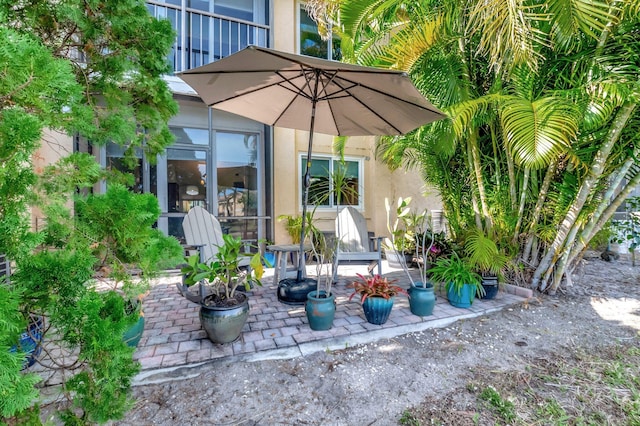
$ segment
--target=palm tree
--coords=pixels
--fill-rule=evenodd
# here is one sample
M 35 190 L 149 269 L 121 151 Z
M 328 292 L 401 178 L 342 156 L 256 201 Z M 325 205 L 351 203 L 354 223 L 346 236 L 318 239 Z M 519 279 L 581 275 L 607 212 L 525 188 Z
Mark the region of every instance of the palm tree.
M 420 166 L 426 179 L 440 190 L 453 236 L 462 238 L 468 228 L 475 227 L 519 251 L 521 261 L 534 268 L 532 287 L 554 291 L 592 238 L 606 222 L 631 189 L 640 182 L 634 158 L 639 120 L 635 105 L 640 92 L 640 40 L 638 36 L 640 0 L 615 1 L 610 4 L 580 0 L 557 0 L 542 2 L 523 2 L 456 0 L 349 0 L 310 2 L 318 18 L 333 18 L 332 28 L 341 32 L 344 60 L 362 64 L 407 70 L 423 93 L 450 117 L 404 136 L 383 139 L 376 152 L 391 166 Z

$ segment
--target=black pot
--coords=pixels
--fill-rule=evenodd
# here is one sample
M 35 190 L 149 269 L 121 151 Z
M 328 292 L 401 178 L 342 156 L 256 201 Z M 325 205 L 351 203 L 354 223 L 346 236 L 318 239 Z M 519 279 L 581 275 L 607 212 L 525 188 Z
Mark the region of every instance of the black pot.
M 489 300 L 495 298 L 498 292 L 499 287 L 498 282 L 498 278 L 495 276 L 483 276 L 481 283 L 485 294 L 480 298 L 482 299 Z

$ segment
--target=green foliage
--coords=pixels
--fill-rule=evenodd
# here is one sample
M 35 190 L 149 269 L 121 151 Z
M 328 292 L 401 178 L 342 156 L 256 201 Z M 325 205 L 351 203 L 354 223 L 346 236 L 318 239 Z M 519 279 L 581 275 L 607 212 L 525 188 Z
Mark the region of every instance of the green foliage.
M 419 213 L 412 210 L 409 206 L 412 199 L 410 196 L 405 198 L 399 197 L 396 205 L 395 214 L 395 220 L 391 223 L 392 217 L 390 201 L 385 197 L 385 207 L 387 215 L 387 228 L 390 234 L 391 238 L 385 238 L 385 248 L 389 250 L 394 250 L 400 253 L 414 254 L 416 249 L 416 238 L 423 230 L 426 218 L 426 211 Z
M 65 104 L 78 131 L 96 143 L 115 142 L 122 145 L 143 147 L 150 154 L 158 154 L 173 141 L 167 126 L 168 119 L 177 112 L 177 105 L 161 76 L 171 72 L 166 56 L 174 41 L 174 33 L 169 22 L 153 19 L 149 14 L 144 0 L 92 1 L 72 0 L 31 2 L 28 7 L 15 7 L 14 1 L 4 0 L 0 2 L 0 15 L 5 26 L 19 30 L 24 34 L 33 34 L 51 52 L 61 59 L 60 63 L 73 70 L 74 79 L 80 86 L 80 101 L 58 105 L 50 103 L 51 110 L 59 110 Z M 70 53 L 77 49 L 85 61 L 81 64 L 69 60 Z M 64 85 L 52 84 L 48 87 L 65 89 Z M 29 96 L 26 101 L 33 103 L 38 97 Z M 46 87 L 47 81 L 38 79 L 42 88 Z M 40 97 L 42 103 L 50 104 L 46 97 Z
M 409 426 L 421 426 L 421 425 L 420 421 L 413 416 L 410 411 L 406 410 L 402 413 L 401 419 L 400 417 L 399 422 L 400 425 Z
M 449 117 L 404 135 L 381 138 L 375 155 L 394 169 L 401 165 L 420 168 L 426 181 L 439 190 L 452 239 L 462 242 L 466 228 L 481 228 L 511 259 L 523 258 L 528 265 L 539 265 L 535 278 L 551 270 L 557 282 L 592 237 L 610 213 L 607 206 L 617 204 L 616 195 L 638 182 L 622 166 L 627 161 L 638 162 L 637 135 L 640 117 L 637 112 L 640 53 L 637 31 L 639 20 L 637 0 L 612 4 L 602 2 L 589 4 L 583 0 L 521 3 L 507 9 L 501 1 L 443 2 L 436 5 L 417 1 L 332 1 L 331 16 L 340 34 L 345 56 L 350 62 L 400 69 L 409 72 L 419 90 Z M 615 188 L 609 187 L 621 173 L 630 177 Z M 563 251 L 570 254 L 567 265 L 563 264 Z
M 506 264 L 508 259 L 498 248 L 493 240 L 485 235 L 482 230 L 476 228 L 469 232 L 466 238 L 464 249 L 470 266 L 480 273 L 489 273 L 493 275 L 499 275 Z
M 454 251 L 451 256 L 439 258 L 429 271 L 432 281 L 443 283 L 447 291 L 451 288 L 460 296 L 463 287 L 466 283 L 474 286 L 476 290 L 471 294 L 484 294 L 484 290 L 481 284 L 481 277 L 474 271 L 469 262 L 460 258 Z
M 38 393 L 34 386 L 41 380 L 36 374 L 22 374 L 20 371 L 26 355 L 19 352 L 10 352 L 10 348 L 16 346 L 20 335 L 25 328 L 27 323 L 20 307 L 21 294 L 0 281 L 0 418 L 8 417 L 31 406 Z
M 117 292 L 110 291 L 106 293 L 89 292 L 77 302 L 77 312 L 83 314 L 75 318 L 78 322 L 74 327 L 78 334 L 77 338 L 81 348 L 79 358 L 87 366 L 63 385 L 66 391 L 74 393 L 73 405 L 77 410 L 67 410 L 64 416 L 65 420 L 74 415 L 79 417 L 86 423 L 103 423 L 110 419 L 119 419 L 131 407 L 130 388 L 133 377 L 139 370 L 139 364 L 132 359 L 134 348 L 129 347 L 121 338 L 126 329 L 134 323 L 139 315 L 137 311 L 130 314 L 126 313 L 125 301 Z
M 204 280 L 212 286 L 213 295 L 221 301 L 228 300 L 234 298 L 235 292 L 239 286 L 243 286 L 248 292 L 253 284 L 262 286 L 261 279 L 264 273 L 263 259 L 259 252 L 252 255 L 242 253 L 245 244 L 241 239 L 228 234 L 223 234 L 224 245 L 219 246 L 214 260 L 209 263 L 199 263 L 199 255 L 194 255 L 187 258 L 187 266 L 182 268 L 182 272 L 185 276 L 185 284 L 192 285 Z M 250 256 L 250 271 L 240 269 L 241 260 L 244 256 Z
M 277 217 L 278 221 L 283 223 L 287 232 L 291 238 L 293 244 L 300 244 L 300 237 L 302 230 L 302 216 L 281 215 Z M 305 240 L 308 239 L 316 246 L 316 242 L 320 242 L 324 240 L 324 236 L 320 230 L 315 225 L 313 222 L 315 208 L 312 212 L 307 212 L 307 218 L 305 222 Z
M 511 401 L 503 398 L 495 388 L 491 387 L 487 387 L 480 392 L 479 398 L 487 402 L 501 419 L 508 424 L 514 422 L 517 418 L 514 405 Z
M 79 215 L 72 215 L 69 201 L 76 190 L 89 188 L 106 175 L 90 155 L 72 154 L 36 177 L 33 160 L 46 128 L 86 138 L 96 143 L 111 141 L 125 145 L 130 157 L 138 146 L 155 155 L 173 141 L 166 122 L 178 107 L 161 75 L 170 71 L 166 56 L 175 38 L 169 22 L 152 19 L 143 0 L 93 1 L 72 0 L 23 2 L 0 0 L 0 63 L 8 65 L 0 68 L 0 253 L 6 253 L 16 266 L 10 285 L 0 284 L 0 416 L 9 418 L 32 403 L 38 376 L 20 373 L 24 354 L 10 354 L 6 348 L 13 346 L 20 331 L 24 330 L 26 314 L 45 315 L 63 350 L 75 353 L 79 359 L 73 365 L 75 376 L 65 384 L 74 405 L 64 418 L 70 424 L 87 424 L 121 417 L 128 405 L 130 381 L 138 368 L 121 336 L 124 330 L 139 318 L 139 311 L 131 308 L 132 297 L 139 295 L 131 286 L 124 296 L 122 284 L 133 281 L 128 273 L 135 268 L 144 272 L 143 283 L 158 267 L 180 261 L 181 249 L 176 240 L 165 237 L 152 228 L 160 212 L 153 196 L 133 197 L 115 184 L 105 196 L 78 196 Z M 95 265 L 101 265 L 113 280 L 111 292 L 98 291 L 91 283 Z M 28 205 L 37 204 L 46 215 L 46 230 L 38 233 L 31 231 Z M 34 422 L 38 412 L 30 409 L 19 421 Z

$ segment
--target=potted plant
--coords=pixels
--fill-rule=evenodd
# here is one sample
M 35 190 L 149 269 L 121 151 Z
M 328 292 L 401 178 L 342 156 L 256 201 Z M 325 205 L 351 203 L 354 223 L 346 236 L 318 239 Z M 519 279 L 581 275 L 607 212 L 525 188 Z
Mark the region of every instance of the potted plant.
M 248 256 L 243 251 L 244 242 L 239 238 L 227 234 L 223 235 L 224 245 L 220 247 L 215 259 L 208 263 L 200 263 L 198 254 L 186 258 L 187 266 L 182 268 L 182 272 L 185 276 L 185 283 L 190 286 L 199 283 L 202 295 L 205 282 L 210 288 L 211 293 L 204 297 L 200 303 L 200 321 L 210 340 L 215 343 L 230 343 L 238 338 L 248 317 L 249 311 L 248 295 L 238 289 L 250 290 L 252 285 L 262 285 L 260 280 L 264 272 L 263 260 L 259 252 L 251 255 L 250 266 L 249 270 L 240 268 L 240 261 L 243 256 Z
M 479 229 L 474 229 L 468 234 L 465 242 L 464 249 L 469 264 L 481 277 L 481 284 L 483 289 L 483 293 L 477 295 L 484 299 L 491 299 L 495 297 L 498 291 L 499 283 L 501 276 L 502 269 L 506 266 L 508 258 L 499 249 L 496 244 L 492 239 L 485 235 L 483 231 Z
M 351 301 L 355 295 L 358 295 L 363 307 L 365 317 L 369 323 L 377 325 L 384 324 L 387 320 L 393 307 L 394 299 L 397 294 L 407 294 L 406 290 L 401 287 L 394 284 L 397 280 L 391 280 L 378 274 L 366 277 L 358 273 L 359 278 L 351 283 L 351 287 L 355 290 L 349 299 Z
M 424 220 L 424 213 L 417 215 L 411 211 L 409 205 L 412 199 L 409 197 L 405 198 L 399 197 L 396 205 L 395 220 L 391 224 L 391 205 L 388 198 L 385 198 L 385 206 L 387 217 L 387 227 L 390 237 L 385 238 L 383 245 L 385 256 L 390 267 L 399 268 L 405 267 L 407 263 L 411 263 L 413 253 L 415 249 L 415 235 L 414 230 L 416 226 Z
M 398 265 L 404 270 L 411 284 L 408 291 L 409 299 L 409 308 L 414 315 L 423 316 L 428 316 L 432 314 L 436 303 L 436 298 L 433 287 L 429 281 L 427 275 L 430 264 L 427 260 L 427 254 L 431 252 L 435 244 L 434 235 L 426 225 L 428 215 L 426 211 L 419 213 L 414 212 L 409 209 L 410 198 L 399 198 L 396 214 L 403 222 L 402 232 L 398 232 L 398 218 L 393 227 L 389 226 L 389 205 L 387 201 L 387 226 L 392 233 L 391 241 L 396 241 L 400 237 L 404 243 L 394 245 L 396 251 L 400 249 L 401 253 L 398 257 Z M 413 263 L 417 265 L 420 278 L 416 281 L 409 272 L 409 264 L 404 254 L 408 254 L 408 259 L 416 259 Z M 404 250 L 413 249 L 413 252 L 405 253 Z M 409 238 L 411 242 L 406 242 Z
M 324 238 L 311 246 L 316 262 L 316 278 L 317 285 L 316 290 L 308 293 L 305 308 L 306 315 L 311 329 L 316 331 L 331 329 L 336 311 L 335 296 L 331 291 L 333 275 L 332 266 L 331 262 L 325 262 L 334 258 L 335 246 L 327 239 Z
M 454 252 L 450 257 L 440 258 L 436 261 L 435 265 L 430 269 L 431 279 L 444 284 L 448 299 L 451 305 L 462 308 L 467 308 L 471 306 L 477 293 L 483 295 L 484 291 L 481 285 L 481 277 L 474 271 L 469 263 L 462 259 Z

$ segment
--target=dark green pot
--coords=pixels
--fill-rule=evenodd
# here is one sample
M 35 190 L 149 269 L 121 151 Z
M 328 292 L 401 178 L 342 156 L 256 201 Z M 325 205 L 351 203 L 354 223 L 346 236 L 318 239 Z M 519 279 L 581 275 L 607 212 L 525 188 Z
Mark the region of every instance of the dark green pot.
M 332 326 L 336 310 L 335 297 L 332 293 L 328 298 L 325 291 L 320 291 L 320 295 L 318 298 L 317 291 L 313 291 L 307 294 L 307 300 L 305 305 L 305 309 L 310 328 L 313 330 L 329 330 Z
M 382 325 L 387 321 L 393 307 L 394 299 L 393 297 L 386 299 L 382 297 L 367 297 L 362 304 L 365 316 L 368 322 L 375 325 Z
M 200 312 L 200 321 L 210 340 L 215 343 L 227 343 L 235 341 L 239 336 L 249 316 L 249 307 L 248 296 L 242 293 L 237 292 L 235 297 L 244 300 L 233 307 L 211 306 L 201 305 Z
M 128 346 L 133 347 L 137 347 L 142 336 L 144 330 L 145 320 L 144 316 L 140 316 L 138 320 L 123 334 L 123 340 Z
M 436 297 L 433 286 L 430 282 L 425 284 L 420 282 L 412 286 L 408 289 L 410 309 L 411 313 L 418 316 L 427 316 L 432 315 L 434 307 L 436 303 Z

